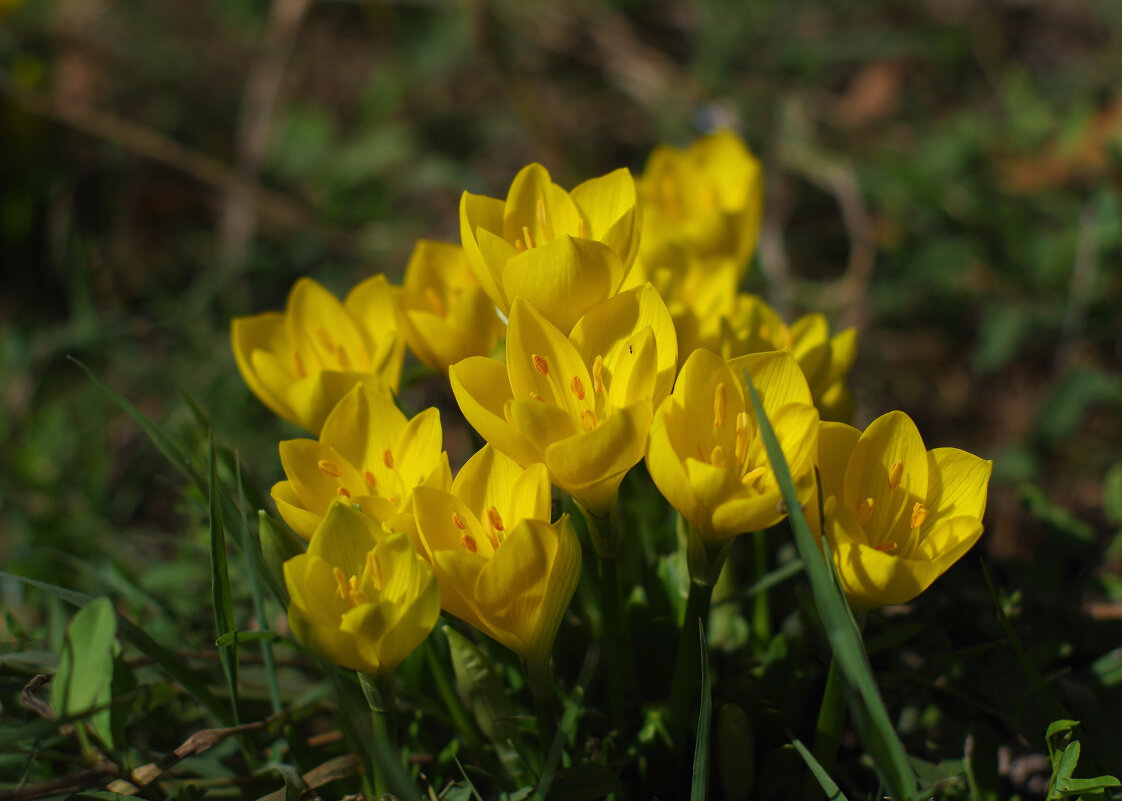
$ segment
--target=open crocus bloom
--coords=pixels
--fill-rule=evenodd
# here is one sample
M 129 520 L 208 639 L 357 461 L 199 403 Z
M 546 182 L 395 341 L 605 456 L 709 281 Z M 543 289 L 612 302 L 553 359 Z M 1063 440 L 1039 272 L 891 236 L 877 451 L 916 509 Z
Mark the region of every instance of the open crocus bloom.
M 637 184 L 644 206 L 644 241 L 641 258 L 652 269 L 662 260 L 661 250 L 664 245 L 676 242 L 685 244 L 696 256 L 729 256 L 742 271 L 757 243 L 762 212 L 762 172 L 759 162 L 735 133 L 723 130 L 697 140 L 684 150 L 662 145 L 653 151 Z
M 565 490 L 590 513 L 605 519 L 614 503 L 622 477 L 643 455 L 653 408 L 670 390 L 676 365 L 676 339 L 669 314 L 654 288 L 648 284 L 604 301 L 581 318 L 568 337 L 521 297 L 513 303 L 507 332 L 506 363 L 479 357 L 468 358 L 450 368 L 450 381 L 458 403 L 469 423 L 492 445 L 524 466 L 543 462 L 553 483 Z
M 818 446 L 827 536 L 844 589 L 852 607 L 857 611 L 907 602 L 918 595 L 974 545 L 980 536 L 992 463 L 956 448 L 926 449 L 914 422 L 902 412 L 889 412 L 871 423 L 865 432 L 840 423 L 822 423 Z M 819 527 L 815 515 L 808 515 L 813 528 Z
M 813 458 L 819 420 L 806 382 L 794 358 L 786 351 L 753 354 L 726 362 L 711 351 L 697 349 L 690 355 L 679 374 L 673 393 L 660 405 L 651 428 L 647 464 L 652 479 L 666 498 L 708 545 L 719 547 L 727 538 L 773 525 L 785 516 L 781 494 L 759 433 L 759 429 L 742 376 L 747 368 L 799 488 L 808 498 L 813 490 Z
M 453 244 L 420 239 L 416 245 L 405 271 L 404 284 L 399 293 L 399 323 L 407 344 L 420 361 L 437 371 L 446 373 L 450 365 L 471 355 L 489 355 L 502 335 L 504 327 L 491 300 L 479 285 L 468 266 L 462 247 Z
M 261 401 L 280 417 L 317 434 L 332 407 L 359 382 L 388 396 L 398 391 L 405 345 L 398 333 L 392 292 L 384 276 L 376 275 L 355 286 L 343 303 L 313 279 L 303 277 L 292 287 L 284 313 L 274 312 L 233 319 L 231 333 L 232 345 L 237 365 L 248 386 Z
M 431 570 L 414 549 L 407 533 L 389 533 L 381 523 L 340 500 L 332 504 L 312 537 L 308 551 L 284 562 L 285 583 L 291 598 L 288 613 L 290 628 L 300 641 L 338 665 L 368 674 L 389 673 L 427 637 L 440 613 L 440 592 Z
M 415 490 L 415 512 L 422 554 L 429 560 L 440 585 L 443 608 L 519 654 L 534 669 L 545 668 L 561 618 L 575 590 L 580 572 L 580 544 L 567 515 L 551 525 L 550 485 L 544 464 L 532 464 L 526 469 L 488 444 L 467 462 L 456 477 L 450 493 L 422 486 Z
M 281 515 L 299 536 L 309 540 L 336 497 L 348 498 L 375 519 L 388 522 L 397 530 L 411 530 L 412 489 L 425 482 L 446 489 L 452 481 L 447 456 L 442 449 L 442 433 L 438 409 L 430 407 L 410 420 L 389 400 L 360 385 L 348 392 L 325 421 L 319 441 L 303 439 L 280 442 L 280 459 L 288 479 L 273 486 L 272 495 Z
M 523 168 L 512 183 L 506 200 L 464 193 L 460 207 L 461 239 L 471 270 L 497 307 L 508 315 L 514 298 L 523 297 L 553 324 L 567 334 L 577 319 L 597 303 L 616 294 L 639 249 L 640 223 L 634 180 L 624 168 L 580 184 L 570 193 L 553 183 L 547 170 L 538 163 Z

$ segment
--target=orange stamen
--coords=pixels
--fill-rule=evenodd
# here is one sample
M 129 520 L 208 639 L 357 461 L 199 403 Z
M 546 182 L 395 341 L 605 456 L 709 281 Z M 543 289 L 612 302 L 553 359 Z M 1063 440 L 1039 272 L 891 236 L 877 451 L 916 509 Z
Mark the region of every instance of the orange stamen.
M 548 363 L 545 358 L 538 354 L 532 354 L 532 360 L 535 370 L 540 374 L 548 377 L 549 369 Z
M 929 511 L 922 503 L 916 502 L 913 507 L 910 522 L 910 528 L 915 529 L 920 527 L 928 517 Z
M 888 481 L 891 489 L 894 490 L 898 488 L 902 480 L 903 472 L 903 465 L 901 461 L 897 460 L 892 465 L 889 471 Z
M 864 526 L 871 518 L 875 502 L 873 498 L 868 497 L 858 503 L 856 509 L 856 515 L 859 525 Z
M 342 471 L 338 465 L 331 461 L 327 460 L 318 460 L 317 465 L 322 472 L 331 477 L 338 477 L 342 475 Z
M 578 401 L 583 401 L 585 397 L 585 389 L 578 376 L 573 376 L 570 385 L 570 389 Z
M 390 449 L 385 449 L 382 456 L 383 461 L 387 468 L 393 469 L 394 465 L 394 461 L 393 456 Z

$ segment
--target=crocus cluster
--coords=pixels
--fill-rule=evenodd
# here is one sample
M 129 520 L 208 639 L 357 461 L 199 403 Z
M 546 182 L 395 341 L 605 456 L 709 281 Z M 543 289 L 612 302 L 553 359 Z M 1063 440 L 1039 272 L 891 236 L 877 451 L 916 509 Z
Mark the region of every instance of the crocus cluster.
M 399 287 L 377 274 L 354 287 L 342 301 L 308 277 L 293 286 L 285 310 L 233 321 L 232 344 L 244 381 L 268 408 L 316 437 L 280 443 L 285 479 L 271 490 L 278 512 L 309 546 L 285 565 L 291 628 L 302 641 L 340 665 L 373 674 L 389 672 L 426 637 L 441 608 L 520 655 L 533 677 L 547 674 L 552 643 L 581 576 L 581 544 L 568 515 L 553 516 L 553 487 L 569 496 L 582 514 L 599 559 L 614 559 L 621 535 L 613 521 L 623 476 L 644 458 L 651 480 L 684 522 L 692 580 L 704 586 L 715 582 L 732 538 L 775 525 L 787 514 L 746 382 L 751 379 L 777 437 L 812 527 L 825 539 L 852 607 L 860 610 L 912 600 L 975 543 L 981 533 L 990 463 L 955 448 L 926 449 L 915 425 L 900 411 L 881 416 L 863 432 L 844 423 L 853 409 L 846 378 L 856 356 L 856 331 L 832 332 L 824 315 L 814 313 L 788 323 L 761 298 L 738 290 L 757 243 L 762 207 L 761 167 L 737 135 L 723 130 L 680 149 L 657 147 L 638 179 L 623 168 L 565 190 L 537 163 L 520 170 L 503 199 L 464 193 L 460 206 L 460 243 L 418 241 Z M 408 417 L 396 404 L 406 347 L 448 385 L 465 419 L 488 444 L 452 474 L 437 408 Z

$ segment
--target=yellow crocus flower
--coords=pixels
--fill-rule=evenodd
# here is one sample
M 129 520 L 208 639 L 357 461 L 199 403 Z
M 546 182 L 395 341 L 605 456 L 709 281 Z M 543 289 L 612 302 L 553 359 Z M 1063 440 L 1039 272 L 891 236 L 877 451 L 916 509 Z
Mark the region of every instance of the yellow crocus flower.
M 879 417 L 864 431 L 839 423 L 821 423 L 818 448 L 827 536 L 844 590 L 853 608 L 858 611 L 906 602 L 917 596 L 973 546 L 981 534 L 992 462 L 955 448 L 939 448 L 928 451 L 913 421 L 898 410 Z M 807 517 L 814 531 L 819 529 L 816 510 Z
M 407 265 L 399 298 L 399 324 L 408 346 L 421 362 L 438 371 L 446 374 L 450 365 L 472 355 L 489 355 L 503 334 L 504 326 L 497 314 L 493 303 L 477 282 L 468 266 L 462 247 L 455 244 L 424 240 L 419 240 Z
M 421 550 L 431 564 L 440 584 L 443 609 L 476 627 L 522 657 L 533 671 L 547 667 L 555 634 L 579 580 L 581 558 L 579 541 L 567 515 L 551 525 L 550 483 L 545 465 L 534 464 L 524 468 L 488 444 L 468 461 L 458 474 L 450 492 L 420 486 L 415 491 L 415 510 Z
M 642 458 L 653 408 L 671 390 L 678 354 L 672 321 L 657 292 L 649 284 L 605 300 L 583 315 L 568 337 L 525 300 L 514 300 L 507 331 L 505 363 L 481 357 L 468 358 L 450 368 L 450 381 L 458 403 L 469 423 L 491 444 L 523 466 L 542 463 L 548 468 L 551 481 L 571 495 L 585 510 L 600 518 L 608 517 L 624 474 Z
M 416 552 L 406 533 L 389 533 L 380 522 L 351 507 L 347 501 L 333 502 L 313 535 L 307 552 L 284 562 L 284 578 L 290 597 L 288 616 L 290 628 L 300 641 L 338 665 L 368 674 L 389 673 L 426 638 L 440 615 L 440 592 L 430 567 Z
M 663 247 L 672 243 L 682 243 L 698 256 L 721 256 L 733 259 L 739 270 L 743 270 L 757 243 L 762 215 L 763 187 L 761 165 L 737 134 L 723 130 L 697 140 L 684 150 L 662 145 L 653 151 L 637 184 L 643 206 L 644 232 L 641 259 L 648 270 L 657 268 L 663 259 Z
M 808 382 L 815 403 L 824 419 L 843 420 L 851 417 L 853 401 L 845 382 L 857 354 L 857 331 L 852 327 L 831 336 L 829 324 L 824 315 L 817 313 L 806 314 L 788 327 L 777 312 L 758 296 L 742 293 L 735 300 L 733 308 L 721 322 L 721 354 L 727 358 L 771 350 L 789 349 L 798 362 Z
M 354 286 L 343 303 L 313 279 L 301 278 L 291 289 L 284 312 L 270 312 L 232 320 L 231 340 L 237 365 L 248 386 L 261 401 L 279 416 L 317 434 L 329 412 L 351 388 L 360 383 L 389 396 L 398 390 L 405 345 L 399 335 L 391 289 L 384 276 L 378 274 Z
M 325 421 L 319 440 L 301 439 L 282 441 L 279 446 L 281 462 L 288 479 L 273 486 L 271 494 L 283 519 L 302 537 L 309 540 L 337 496 L 349 499 L 375 519 L 387 521 L 398 530 L 410 530 L 413 488 L 424 483 L 447 489 L 452 480 L 446 453 L 442 449 L 442 433 L 438 410 L 431 407 L 409 420 L 391 401 L 359 384 L 342 399 Z
M 523 168 L 511 184 L 506 200 L 464 193 L 460 205 L 461 238 L 468 262 L 479 283 L 501 311 L 509 315 L 514 299 L 522 296 L 550 322 L 567 334 L 577 319 L 597 303 L 616 294 L 639 249 L 640 220 L 634 181 L 629 171 L 624 168 L 580 184 L 570 193 L 553 183 L 547 170 L 538 163 Z
M 801 371 L 789 352 L 777 351 L 754 354 L 727 361 L 709 350 L 697 349 L 688 357 L 679 375 L 672 394 L 659 407 L 651 427 L 647 461 L 648 470 L 657 487 L 708 547 L 719 548 L 736 535 L 769 527 L 785 517 L 781 494 L 767 456 L 742 375 L 745 368 L 751 376 L 801 493 L 809 494 L 813 488 L 813 461 L 819 419 Z

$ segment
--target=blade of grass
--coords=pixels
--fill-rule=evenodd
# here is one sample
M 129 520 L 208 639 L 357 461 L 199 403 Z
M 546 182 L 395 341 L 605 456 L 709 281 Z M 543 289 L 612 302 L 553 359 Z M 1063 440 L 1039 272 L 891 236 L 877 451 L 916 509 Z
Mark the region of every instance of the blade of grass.
M 167 675 L 178 682 L 225 727 L 233 726 L 228 707 L 212 694 L 201 676 L 189 668 L 181 656 L 152 639 L 147 633 L 127 619 L 118 614 L 118 632 L 131 644 L 159 665 Z M 72 605 L 81 607 L 95 597 L 1 570 L 0 577 L 9 578 L 45 591 Z
M 213 432 L 210 437 L 209 516 L 211 555 L 212 600 L 216 627 L 216 638 L 235 630 L 232 596 L 228 568 L 225 533 L 220 499 L 221 491 L 218 481 Z M 240 722 L 238 699 L 238 645 L 235 637 L 227 645 L 219 647 L 220 659 L 227 682 L 235 725 Z
M 820 551 L 801 511 L 790 470 L 750 375 L 745 369 L 744 377 L 771 467 L 782 492 L 797 549 L 809 579 L 815 604 L 838 665 L 850 691 L 848 699 L 862 742 L 873 758 L 878 771 L 894 798 L 910 798 L 919 791 L 916 778 L 875 683 L 857 624 L 839 585 L 827 544 L 822 539 L 825 555 Z
M 699 628 L 701 675 L 701 696 L 691 783 L 691 801 L 705 801 L 708 797 L 710 757 L 710 743 L 712 708 L 710 665 L 704 623 L 700 621 Z
M 248 522 L 246 505 L 239 459 L 235 455 L 235 469 L 238 503 L 241 509 L 239 516 L 242 542 L 246 545 L 242 550 L 250 580 L 250 586 L 257 624 L 260 631 L 264 632 L 270 629 L 265 609 L 265 602 L 262 595 L 260 578 L 255 571 L 253 561 L 250 557 L 251 552 L 261 552 L 260 544 Z M 276 714 L 282 710 L 283 704 L 280 694 L 275 661 L 271 641 L 263 638 L 259 643 L 266 675 L 272 712 Z
M 814 756 L 798 738 L 791 737 L 791 742 L 806 764 L 826 796 L 831 801 L 849 801 L 845 795 Z

